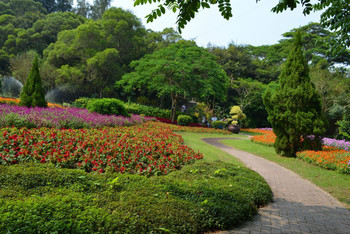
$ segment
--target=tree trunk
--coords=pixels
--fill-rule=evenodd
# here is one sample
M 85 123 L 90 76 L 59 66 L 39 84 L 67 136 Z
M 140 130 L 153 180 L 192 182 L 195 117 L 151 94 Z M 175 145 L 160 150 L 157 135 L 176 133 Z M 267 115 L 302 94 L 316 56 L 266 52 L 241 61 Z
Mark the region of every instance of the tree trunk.
M 171 95 L 172 102 L 171 117 L 171 121 L 174 122 L 175 120 L 176 108 L 178 95 L 176 93 L 175 96 L 172 92 Z

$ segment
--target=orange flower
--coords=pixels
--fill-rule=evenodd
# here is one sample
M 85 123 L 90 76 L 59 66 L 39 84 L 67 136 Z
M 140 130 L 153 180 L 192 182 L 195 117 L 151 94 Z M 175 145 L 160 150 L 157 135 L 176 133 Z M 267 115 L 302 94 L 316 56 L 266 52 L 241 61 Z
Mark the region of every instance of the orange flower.
M 20 99 L 10 98 L 0 97 L 0 103 L 13 104 L 18 105 L 20 103 Z M 66 108 L 58 104 L 54 103 L 48 103 L 48 107 L 53 108 Z

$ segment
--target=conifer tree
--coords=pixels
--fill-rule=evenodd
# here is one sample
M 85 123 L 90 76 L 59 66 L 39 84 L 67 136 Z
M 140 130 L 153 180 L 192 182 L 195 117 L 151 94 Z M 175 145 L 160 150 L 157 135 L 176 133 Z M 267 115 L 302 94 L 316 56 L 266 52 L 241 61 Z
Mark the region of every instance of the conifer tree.
M 38 64 L 38 60 L 37 56 L 35 56 L 32 67 L 31 72 L 30 72 L 26 81 L 23 87 L 20 97 L 21 100 L 20 105 L 29 107 L 34 106 L 43 107 L 47 107 L 47 101 L 45 100 L 45 96 L 44 91 L 42 87 L 42 83 L 39 71 Z
M 293 47 L 287 59 L 279 79 L 279 87 L 275 90 L 268 89 L 263 96 L 265 106 L 269 116 L 268 119 L 273 128 L 276 138 L 274 147 L 277 153 L 290 157 L 295 157 L 296 153 L 303 149 L 320 149 L 322 145 L 321 138 L 325 131 L 325 119 L 322 114 L 320 97 L 316 91 L 314 86 L 310 81 L 308 65 L 302 51 L 301 35 L 299 31 L 296 37 Z

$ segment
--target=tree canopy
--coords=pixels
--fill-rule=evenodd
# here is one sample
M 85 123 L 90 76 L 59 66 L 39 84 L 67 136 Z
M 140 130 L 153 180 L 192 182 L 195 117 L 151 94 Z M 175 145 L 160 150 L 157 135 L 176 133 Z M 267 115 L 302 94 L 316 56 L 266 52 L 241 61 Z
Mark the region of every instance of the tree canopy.
M 172 100 L 172 120 L 174 120 L 177 103 L 180 97 L 195 98 L 199 101 L 208 101 L 215 99 L 221 100 L 226 98 L 226 91 L 228 84 L 228 79 L 225 73 L 222 69 L 216 62 L 214 57 L 202 48 L 195 45 L 195 43 L 190 41 L 180 41 L 176 43 L 150 54 L 137 61 L 132 62 L 131 66 L 136 70 L 123 76 L 122 80 L 116 83 L 118 86 L 122 86 L 125 90 L 138 89 L 142 89 L 146 88 L 150 90 L 156 91 L 159 97 L 169 95 Z

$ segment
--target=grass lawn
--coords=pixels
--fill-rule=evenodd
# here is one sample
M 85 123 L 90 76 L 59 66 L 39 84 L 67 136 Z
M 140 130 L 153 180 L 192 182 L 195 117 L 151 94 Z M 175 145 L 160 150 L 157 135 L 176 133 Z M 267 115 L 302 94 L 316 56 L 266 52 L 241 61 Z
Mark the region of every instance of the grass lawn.
M 310 164 L 299 159 L 293 158 L 282 157 L 275 152 L 274 148 L 254 143 L 246 139 L 240 140 L 222 140 L 221 143 L 235 148 L 241 150 L 248 152 L 274 162 L 298 174 L 302 177 L 309 180 L 313 183 L 331 194 L 341 202 L 348 208 L 350 209 L 350 176 L 345 174 L 341 174 L 336 171 L 331 170 L 327 170 L 314 165 Z
M 182 132 L 178 132 L 178 134 L 182 135 L 186 145 L 187 145 L 194 150 L 197 151 L 199 150 L 204 156 L 204 160 L 211 161 L 219 160 L 221 161 L 233 163 L 237 165 L 244 166 L 244 165 L 241 161 L 225 152 L 210 145 L 201 140 L 203 138 L 211 138 L 215 137 L 220 138 L 225 137 L 246 138 L 246 136 L 242 135 L 234 134 L 230 135 L 218 134 L 208 134 L 200 133 Z

